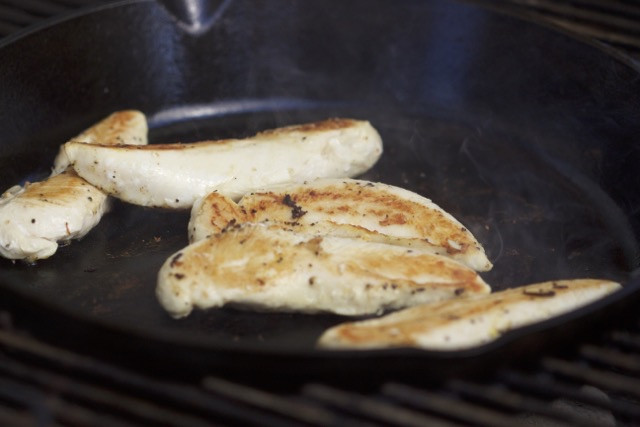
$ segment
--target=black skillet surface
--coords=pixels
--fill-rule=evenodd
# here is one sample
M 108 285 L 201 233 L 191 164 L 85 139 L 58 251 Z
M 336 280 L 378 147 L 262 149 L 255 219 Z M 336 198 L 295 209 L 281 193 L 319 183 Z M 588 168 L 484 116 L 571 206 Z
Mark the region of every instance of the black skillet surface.
M 488 357 L 503 348 L 528 352 L 614 314 L 630 302 L 639 283 L 631 278 L 638 265 L 640 194 L 636 169 L 640 161 L 640 79 L 633 69 L 596 48 L 544 28 L 453 1 L 283 1 L 264 3 L 239 1 L 195 2 L 201 11 L 180 21 L 153 1 L 129 1 L 63 20 L 0 45 L 1 188 L 45 176 L 60 143 L 116 109 L 138 108 L 149 116 L 152 143 L 247 136 L 266 128 L 337 116 L 369 119 L 384 138 L 385 154 L 364 178 L 401 186 L 425 195 L 460 219 L 482 242 L 496 267 L 482 276 L 497 290 L 544 280 L 584 277 L 610 278 L 626 283 L 626 291 L 594 307 L 507 335 L 493 345 L 465 352 L 443 353 L 408 350 L 333 353 L 314 350 L 314 341 L 325 328 L 346 319 L 330 315 L 268 314 L 225 309 L 197 312 L 178 322 L 165 314 L 154 298 L 156 272 L 166 258 L 186 244 L 188 213 L 147 209 L 119 203 L 85 239 L 60 249 L 53 257 L 31 266 L 0 259 L 0 295 L 4 306 L 20 307 L 17 315 L 43 335 L 121 357 L 163 354 L 157 364 L 181 363 L 204 369 L 218 365 L 238 370 L 251 360 L 254 369 L 268 371 L 286 365 L 291 372 L 326 372 L 347 367 L 367 369 L 382 361 L 401 361 L 391 369 L 414 369 L 427 361 Z M 169 9 L 180 12 L 180 2 L 171 2 Z

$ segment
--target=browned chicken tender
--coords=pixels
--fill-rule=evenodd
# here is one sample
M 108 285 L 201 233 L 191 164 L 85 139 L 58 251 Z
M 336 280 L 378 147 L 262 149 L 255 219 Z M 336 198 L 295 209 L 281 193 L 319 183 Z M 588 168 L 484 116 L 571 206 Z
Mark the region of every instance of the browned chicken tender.
M 385 243 L 423 250 L 453 258 L 478 271 L 488 271 L 492 266 L 482 246 L 467 228 L 452 216 L 430 200 L 408 190 L 380 183 L 351 179 L 320 179 L 304 183 L 271 187 L 247 194 L 236 204 L 231 200 L 217 193 L 213 193 L 196 203 L 193 209 L 189 229 L 190 241 L 194 242 L 222 230 L 228 223 L 263 222 L 302 233 L 357 238 L 370 242 Z
M 490 288 L 475 271 L 451 259 L 417 249 L 340 237 L 307 235 L 261 224 L 246 224 L 228 227 L 223 232 L 193 243 L 170 257 L 159 271 L 156 293 L 162 306 L 174 317 L 187 316 L 194 307 L 209 308 L 232 304 L 257 310 L 295 311 L 308 313 L 329 312 L 345 315 L 362 315 L 428 302 L 489 292 Z
M 428 349 L 455 350 L 479 345 L 493 340 L 509 330 L 556 316 L 587 304 L 621 288 L 619 284 L 611 281 L 590 279 L 576 279 L 545 282 L 506 290 L 487 295 L 478 295 L 467 298 L 419 305 L 392 313 L 382 317 L 358 322 L 344 323 L 327 330 L 317 342 L 320 347 L 336 349 L 368 349 L 398 347 L 418 347 Z

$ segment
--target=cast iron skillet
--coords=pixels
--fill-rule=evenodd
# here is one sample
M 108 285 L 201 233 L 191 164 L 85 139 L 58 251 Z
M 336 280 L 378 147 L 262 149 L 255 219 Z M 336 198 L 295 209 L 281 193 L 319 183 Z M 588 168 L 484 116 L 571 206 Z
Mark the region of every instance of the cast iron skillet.
M 331 315 L 259 314 L 228 309 L 198 311 L 182 321 L 170 319 L 153 297 L 157 270 L 166 258 L 186 244 L 188 212 L 145 209 L 120 202 L 86 238 L 60 249 L 55 256 L 31 266 L 0 259 L 0 303 L 36 335 L 125 362 L 133 360 L 182 372 L 223 367 L 226 372 L 242 372 L 248 368 L 264 373 L 357 373 L 366 370 L 448 373 L 499 361 L 534 353 L 589 334 L 597 325 L 610 325 L 636 301 L 640 197 L 637 168 L 640 163 L 640 82 L 638 71 L 595 47 L 556 32 L 468 4 L 451 1 L 317 0 L 282 0 L 263 3 L 238 0 L 159 3 L 141 0 L 124 2 L 65 19 L 15 37 L 0 44 L 0 186 L 4 187 L 45 176 L 60 143 L 116 109 L 139 108 L 149 116 L 152 143 L 248 136 L 266 128 L 338 116 L 368 119 L 379 129 L 386 147 L 382 159 L 364 178 L 401 186 L 426 195 L 461 220 L 483 243 L 496 268 L 482 276 L 497 290 L 544 280 L 584 277 L 610 278 L 625 283 L 624 291 L 577 312 L 507 334 L 492 344 L 467 351 L 433 352 L 404 349 L 362 352 L 328 352 L 314 349 L 314 341 L 326 327 L 346 319 Z

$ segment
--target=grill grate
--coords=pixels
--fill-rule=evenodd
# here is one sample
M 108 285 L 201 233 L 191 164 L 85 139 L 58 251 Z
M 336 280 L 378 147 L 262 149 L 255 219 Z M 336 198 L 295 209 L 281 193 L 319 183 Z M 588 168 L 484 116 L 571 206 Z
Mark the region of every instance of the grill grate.
M 476 0 L 476 2 L 510 13 L 525 17 L 537 22 L 546 23 L 572 33 L 583 36 L 619 51 L 632 59 L 635 63 L 640 63 L 640 3 L 636 0 Z
M 640 354 L 618 338 L 640 333 L 638 325 L 631 331 L 613 331 L 584 344 L 572 355 L 541 358 L 533 367 L 503 368 L 487 379 L 467 379 L 453 378 L 437 386 L 404 381 L 381 382 L 364 388 L 329 382 L 295 383 L 283 391 L 268 383 L 231 380 L 216 376 L 180 383 L 173 380 L 157 379 L 147 372 L 137 372 L 43 343 L 6 326 L 0 333 L 0 422 L 4 425 L 68 425 L 125 425 L 160 424 L 192 426 L 228 423 L 247 425 L 329 425 L 354 426 L 383 424 L 409 426 L 448 426 L 469 425 L 492 426 L 623 426 L 640 424 L 640 380 L 638 373 Z
M 275 391 L 271 384 L 232 381 L 212 376 L 184 383 L 154 378 L 147 373 L 136 372 L 40 342 L 10 327 L 10 314 L 0 314 L 0 390 L 0 425 L 130 425 L 153 424 L 191 426 L 229 424 L 274 426 L 303 425 L 362 426 L 366 425 L 439 426 L 477 425 L 498 426 L 623 426 L 640 424 L 640 323 L 630 324 L 627 330 L 614 330 L 581 345 L 572 355 L 545 357 L 526 369 L 504 368 L 483 381 L 455 378 L 438 385 L 392 382 L 376 384 L 365 389 L 324 382 L 294 384 L 285 391 Z M 634 0 L 487 0 L 482 3 L 582 34 L 621 51 L 640 62 L 640 5 Z M 0 38 L 30 26 L 46 18 L 90 6 L 109 3 L 109 0 L 0 0 Z
M 103 4 L 112 3 L 114 0 L 5 0 L 0 0 L 0 37 L 6 36 L 14 32 L 40 22 L 50 17 L 70 12 L 80 8 Z

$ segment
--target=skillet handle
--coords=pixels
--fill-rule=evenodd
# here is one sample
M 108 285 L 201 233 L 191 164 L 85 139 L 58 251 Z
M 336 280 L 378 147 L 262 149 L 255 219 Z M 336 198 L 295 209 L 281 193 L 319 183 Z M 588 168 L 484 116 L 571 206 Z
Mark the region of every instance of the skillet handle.
M 232 0 L 155 0 L 161 5 L 174 17 L 181 28 L 192 35 L 199 35 L 207 31 L 223 13 Z

